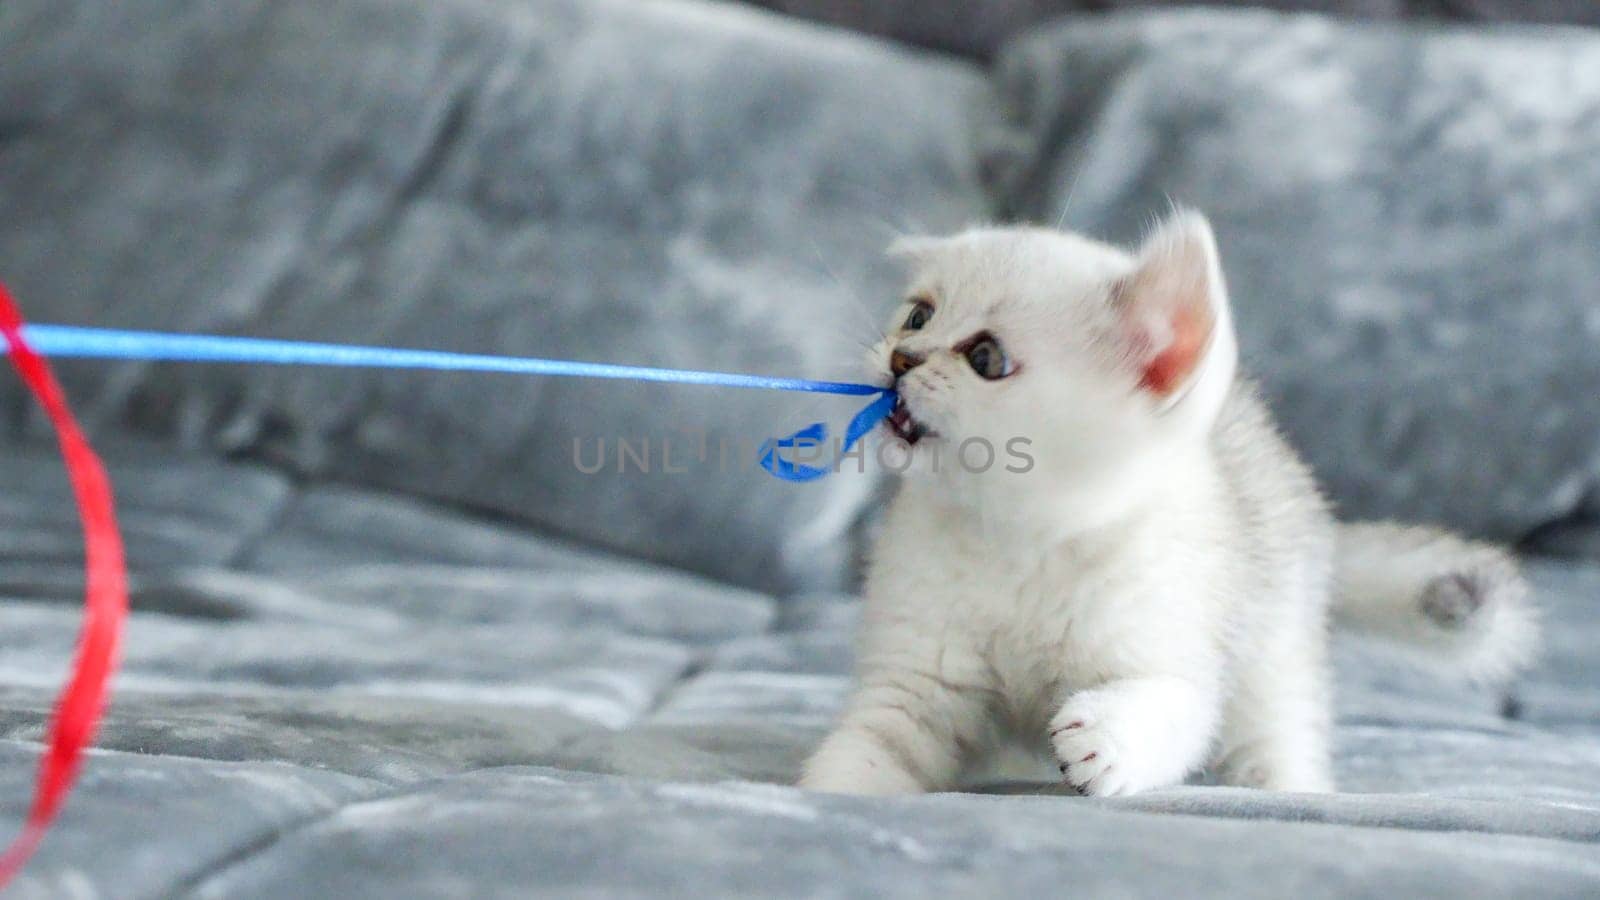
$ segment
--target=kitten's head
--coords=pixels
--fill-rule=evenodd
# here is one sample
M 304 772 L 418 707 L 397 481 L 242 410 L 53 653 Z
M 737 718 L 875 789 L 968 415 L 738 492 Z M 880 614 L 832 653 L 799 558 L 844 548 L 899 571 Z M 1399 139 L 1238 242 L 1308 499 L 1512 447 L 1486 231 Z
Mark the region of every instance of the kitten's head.
M 871 350 L 874 372 L 895 386 L 902 402 L 886 425 L 895 440 L 913 446 L 920 471 L 934 453 L 951 460 L 962 441 L 979 437 L 1001 452 L 1012 439 L 1022 438 L 1042 477 L 1068 481 L 1106 477 L 1129 464 L 1203 441 L 1232 380 L 1237 352 L 1215 241 L 1204 217 L 1178 210 L 1133 254 L 1072 234 L 1037 228 L 978 228 L 946 238 L 903 238 L 890 251 L 907 262 L 911 277 L 906 301 L 893 316 L 888 336 Z

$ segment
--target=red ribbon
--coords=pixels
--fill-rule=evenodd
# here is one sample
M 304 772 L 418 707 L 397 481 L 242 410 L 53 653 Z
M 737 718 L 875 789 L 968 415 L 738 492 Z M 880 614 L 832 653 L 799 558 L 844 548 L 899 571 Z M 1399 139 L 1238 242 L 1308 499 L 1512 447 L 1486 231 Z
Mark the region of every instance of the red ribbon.
M 81 519 L 85 549 L 85 605 L 76 659 L 69 679 L 58 698 L 48 731 L 46 752 L 40 763 L 32 805 L 22 833 L 0 857 L 0 887 L 4 887 L 33 854 L 74 784 L 86 748 L 92 741 L 105 705 L 110 678 L 117 665 L 122 626 L 127 613 L 127 580 L 122 539 L 116 520 L 110 481 L 102 464 L 74 419 L 60 386 L 46 362 L 27 344 L 22 334 L 23 319 L 4 284 L 0 282 L 0 329 L 9 347 L 10 360 L 53 424 Z

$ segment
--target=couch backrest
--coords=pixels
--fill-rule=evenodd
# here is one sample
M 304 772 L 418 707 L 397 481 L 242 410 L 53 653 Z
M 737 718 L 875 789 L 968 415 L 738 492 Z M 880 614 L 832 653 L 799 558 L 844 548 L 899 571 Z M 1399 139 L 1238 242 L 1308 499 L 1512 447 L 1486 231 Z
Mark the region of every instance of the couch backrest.
M 1215 225 L 1232 294 L 1245 365 L 1264 381 L 1279 417 L 1347 516 L 1427 519 L 1510 540 L 1584 510 L 1584 493 L 1600 490 L 1600 78 L 1600 35 L 1582 30 L 1401 28 L 1254 12 L 1194 12 L 1069 18 L 1009 48 L 997 76 L 1028 137 L 1006 142 L 1003 195 L 1011 213 L 1131 243 L 1175 200 L 1208 211 Z
M 1247 366 L 1263 379 L 1283 422 L 1346 515 L 1429 519 L 1508 540 L 1593 509 L 1600 482 L 1600 305 L 1600 85 L 1600 39 L 1588 32 L 1401 28 L 1248 11 L 1070 17 L 1009 45 L 993 74 L 725 4 L 597 2 L 135 2 L 75 11 L 45 0 L 0 4 L 0 269 L 37 320 L 355 342 L 846 379 L 898 286 L 879 251 L 896 229 L 942 231 L 1000 212 L 1130 242 L 1174 199 L 1210 213 L 1226 259 Z M 802 487 L 702 463 L 679 475 L 660 472 L 661 441 L 758 441 L 822 417 L 841 423 L 856 401 L 697 388 L 455 375 L 76 363 L 64 366 L 73 396 L 99 432 L 129 429 L 279 463 L 307 476 L 387 487 L 503 514 L 561 534 L 766 589 L 829 588 L 848 584 L 853 529 L 881 485 L 873 477 L 841 477 Z M 655 473 L 616 475 L 617 439 L 651 440 Z M 574 438 L 588 454 L 607 440 L 607 470 L 586 476 L 573 465 Z
M 75 8 L 48 0 L 9 0 L 0 11 L 0 270 L 34 320 L 357 343 L 847 379 L 898 285 L 881 252 L 898 227 L 950 228 L 984 213 L 973 139 L 990 102 L 981 72 L 734 6 L 554 0 L 401 3 L 367 0 L 135 2 Z M 62 365 L 77 403 L 100 433 L 126 428 L 287 465 L 308 477 L 386 486 L 509 515 L 566 535 L 766 589 L 838 586 L 847 582 L 851 529 L 876 489 L 873 477 L 842 477 L 800 486 L 696 461 L 684 475 L 660 473 L 661 441 L 677 439 L 679 459 L 698 434 L 756 443 L 822 416 L 840 424 L 860 402 L 707 388 L 439 374 L 74 363 Z M 655 473 L 616 475 L 617 438 L 651 442 Z M 612 463 L 594 476 L 575 469 L 574 440 L 589 454 L 605 438 Z

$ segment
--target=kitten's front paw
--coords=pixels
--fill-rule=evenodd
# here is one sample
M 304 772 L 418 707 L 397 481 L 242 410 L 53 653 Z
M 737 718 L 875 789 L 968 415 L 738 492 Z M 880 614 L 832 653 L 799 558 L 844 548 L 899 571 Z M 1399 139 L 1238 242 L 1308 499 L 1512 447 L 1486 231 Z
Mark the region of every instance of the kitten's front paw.
M 1181 781 L 1188 764 L 1181 749 L 1173 747 L 1159 720 L 1162 711 L 1112 690 L 1083 691 L 1068 701 L 1050 723 L 1050 739 L 1064 779 L 1083 795 L 1108 796 L 1127 794 Z
M 1073 704 L 1068 704 L 1051 722 L 1051 741 L 1063 779 L 1080 793 L 1092 796 L 1108 796 L 1124 793 L 1126 789 L 1120 758 L 1121 742 L 1106 722 Z

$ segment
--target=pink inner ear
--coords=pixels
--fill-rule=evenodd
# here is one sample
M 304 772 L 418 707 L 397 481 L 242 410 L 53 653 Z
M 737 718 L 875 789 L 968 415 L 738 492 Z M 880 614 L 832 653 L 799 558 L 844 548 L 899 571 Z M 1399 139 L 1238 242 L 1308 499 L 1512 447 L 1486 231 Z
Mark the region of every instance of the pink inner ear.
M 1213 323 L 1208 311 L 1191 306 L 1184 306 L 1175 310 L 1171 319 L 1172 338 L 1170 343 L 1145 364 L 1139 386 L 1162 396 L 1171 395 L 1192 374 L 1202 358 Z

